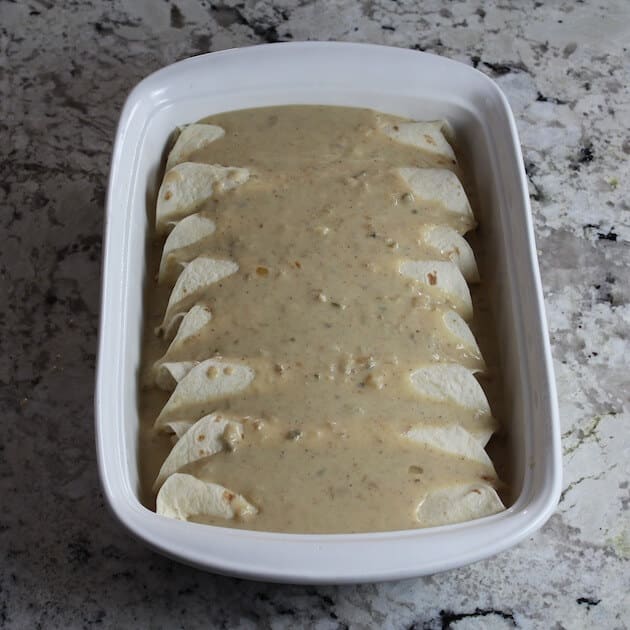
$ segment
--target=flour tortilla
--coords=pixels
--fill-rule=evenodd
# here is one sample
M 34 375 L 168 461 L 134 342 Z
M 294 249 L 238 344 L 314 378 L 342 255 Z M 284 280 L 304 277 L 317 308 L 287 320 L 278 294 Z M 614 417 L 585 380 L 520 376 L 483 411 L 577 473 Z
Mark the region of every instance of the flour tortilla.
M 413 386 L 420 396 L 438 402 L 452 403 L 466 409 L 478 412 L 481 415 L 491 415 L 490 407 L 486 396 L 481 386 L 474 376 L 474 372 L 458 364 L 450 363 L 437 363 L 418 368 L 411 373 L 410 378 Z
M 397 169 L 397 171 L 411 191 L 415 199 L 426 204 L 438 205 L 448 212 L 458 216 L 461 220 L 465 231 L 473 228 L 476 224 L 468 199 L 461 183 L 456 174 L 447 169 L 431 168 L 416 168 L 407 167 Z
M 464 277 L 468 283 L 477 283 L 480 281 L 478 269 L 475 257 L 471 247 L 467 241 L 455 230 L 447 226 L 439 225 L 425 225 L 421 230 L 421 241 L 427 245 L 436 252 L 446 257 L 458 266 Z
M 180 323 L 176 334 L 165 353 L 153 366 L 153 371 L 154 375 L 163 363 L 167 362 L 170 357 L 181 349 L 199 334 L 202 329 L 212 320 L 212 314 L 209 308 L 203 305 L 195 305 L 186 313 L 179 318 Z
M 457 341 L 459 347 L 480 360 L 485 367 L 485 363 L 476 340 L 468 324 L 463 320 L 461 316 L 454 311 L 449 309 L 442 314 L 442 322 L 448 331 Z
M 188 162 L 184 162 L 177 165 L 166 173 L 158 194 L 156 214 L 156 226 L 158 233 L 166 232 L 170 223 L 178 221 L 187 216 L 196 212 L 201 204 L 221 191 L 228 191 L 248 181 L 250 173 L 248 169 Z
M 183 268 L 183 265 L 177 263 L 175 253 L 179 250 L 201 241 L 212 235 L 216 229 L 214 221 L 200 214 L 193 214 L 183 219 L 177 223 L 167 238 L 164 245 L 158 273 L 158 280 L 160 284 L 175 280 Z
M 225 135 L 225 131 L 219 126 L 208 124 L 190 124 L 182 128 L 172 149 L 169 154 L 165 170 L 168 171 L 178 164 L 186 161 L 193 153 L 206 147 L 213 142 L 221 138 Z
M 416 147 L 433 157 L 441 158 L 441 161 L 453 164 L 457 163 L 455 154 L 446 137 L 453 137 L 452 130 L 445 119 L 440 121 L 389 123 L 381 125 L 381 131 L 397 142 Z
M 193 367 L 199 363 L 198 361 L 182 361 L 180 362 L 164 362 L 159 364 L 155 369 L 155 384 L 161 389 L 167 391 L 173 391 L 178 383 L 188 374 Z
M 400 274 L 421 283 L 426 291 L 431 295 L 442 298 L 450 305 L 466 320 L 472 319 L 473 311 L 472 300 L 468 286 L 460 270 L 452 261 L 431 261 L 404 261 L 399 264 L 398 270 Z
M 418 425 L 408 430 L 404 435 L 407 439 L 433 449 L 437 450 L 462 458 L 477 462 L 488 467 L 488 474 L 496 478 L 493 465 L 488 455 L 476 437 L 459 425 L 436 426 L 426 425 Z
M 227 260 L 220 260 L 201 256 L 187 264 L 177 281 L 170 295 L 163 322 L 157 332 L 170 336 L 175 324 L 183 317 L 190 307 L 191 303 L 197 301 L 208 287 L 237 272 L 239 268 L 237 263 Z
M 218 484 L 204 482 L 191 475 L 180 473 L 173 473 L 163 484 L 157 496 L 156 505 L 156 512 L 160 515 L 180 520 L 186 521 L 195 516 L 204 516 L 217 517 L 229 520 L 236 518 L 245 520 L 256 515 L 258 510 L 242 496 L 235 493 Z
M 242 423 L 231 420 L 218 413 L 212 413 L 202 418 L 196 422 L 181 436 L 172 449 L 163 464 L 154 483 L 153 489 L 155 493 L 168 477 L 190 463 L 210 456 L 225 449 L 227 444 L 223 437 L 227 427 L 231 429 L 233 434 L 240 440 L 243 436 L 243 428 Z
M 481 446 L 485 447 L 493 435 L 497 431 L 499 424 L 492 416 L 488 416 L 483 419 L 483 424 L 479 424 L 474 427 L 470 427 L 470 432 L 477 440 Z
M 491 515 L 503 511 L 505 507 L 492 486 L 480 482 L 476 483 L 460 484 L 444 487 L 431 492 L 426 495 L 420 504 L 417 511 L 417 517 L 420 524 L 426 527 L 436 526 L 463 522 Z
M 193 408 L 212 403 L 235 394 L 247 388 L 255 378 L 255 371 L 247 365 L 230 361 L 220 358 L 212 358 L 201 362 L 192 368 L 177 385 L 155 422 L 155 427 L 162 430 L 167 429 L 168 422 L 174 420 L 180 420 L 189 416 L 187 409 Z
M 194 423 L 194 421 L 185 419 L 181 420 L 172 420 L 164 424 L 164 429 L 168 432 L 173 434 L 172 438 L 172 442 L 175 443 L 187 432 Z

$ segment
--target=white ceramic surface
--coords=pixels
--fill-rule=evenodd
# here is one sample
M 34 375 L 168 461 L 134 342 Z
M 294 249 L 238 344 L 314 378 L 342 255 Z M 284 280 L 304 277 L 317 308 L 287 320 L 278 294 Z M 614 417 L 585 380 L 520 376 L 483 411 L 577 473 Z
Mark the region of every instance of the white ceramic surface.
M 512 546 L 540 527 L 554 511 L 560 493 L 561 463 L 557 404 L 526 185 L 515 124 L 506 100 L 494 82 L 472 68 L 437 56 L 400 49 L 358 44 L 298 43 L 261 46 L 202 55 L 170 66 L 146 78 L 131 92 L 122 114 L 116 138 L 108 192 L 96 402 L 97 448 L 101 479 L 108 502 L 119 520 L 135 535 L 164 554 L 196 566 L 223 573 L 273 581 L 331 583 L 379 581 L 434 573 L 473 562 Z M 417 119 L 448 118 L 455 128 L 466 161 L 471 164 L 478 195 L 476 210 L 487 255 L 485 281 L 492 283 L 505 386 L 506 427 L 510 438 L 517 500 L 508 510 L 498 515 L 463 524 L 421 530 L 349 535 L 287 535 L 216 528 L 162 518 L 141 505 L 137 497 L 137 378 L 142 320 L 142 289 L 145 278 L 145 238 L 153 200 L 167 138 L 176 126 L 221 111 L 257 106 L 306 103 L 364 106 Z

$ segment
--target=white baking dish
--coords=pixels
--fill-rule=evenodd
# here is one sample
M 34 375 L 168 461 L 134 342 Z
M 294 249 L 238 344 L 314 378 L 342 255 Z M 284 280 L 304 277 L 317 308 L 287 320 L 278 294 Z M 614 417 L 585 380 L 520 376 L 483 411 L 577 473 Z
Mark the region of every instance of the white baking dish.
M 561 479 L 561 459 L 556 394 L 527 191 L 516 129 L 507 101 L 494 82 L 470 67 L 432 55 L 381 46 L 335 43 L 292 43 L 261 46 L 199 56 L 162 69 L 141 82 L 131 93 L 125 105 L 117 131 L 108 191 L 96 403 L 96 430 L 99 467 L 105 494 L 114 514 L 132 533 L 163 554 L 202 568 L 238 576 L 287 582 L 334 583 L 377 581 L 429 574 L 476 561 L 508 548 L 532 533 L 544 523 L 557 505 Z M 472 169 L 479 197 L 476 209 L 491 264 L 486 267 L 484 281 L 492 283 L 506 394 L 506 423 L 510 438 L 516 502 L 504 513 L 466 523 L 421 530 L 349 535 L 295 535 L 244 531 L 180 522 L 161 517 L 144 507 L 138 499 L 137 443 L 138 439 L 137 384 L 141 337 L 146 236 L 167 139 L 176 126 L 218 112 L 259 106 L 300 103 L 363 106 L 416 119 L 448 118 L 457 131 L 459 145 Z

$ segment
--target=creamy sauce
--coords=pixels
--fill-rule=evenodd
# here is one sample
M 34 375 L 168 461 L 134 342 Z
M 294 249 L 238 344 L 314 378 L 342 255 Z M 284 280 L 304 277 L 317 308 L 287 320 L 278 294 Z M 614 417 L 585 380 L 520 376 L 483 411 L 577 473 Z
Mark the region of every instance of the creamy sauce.
M 437 362 L 458 363 L 474 370 L 484 366 L 480 355 L 466 350 L 441 322 L 446 308 L 459 308 L 435 291 L 397 273 L 400 261 L 438 258 L 419 239 L 422 224 L 448 225 L 463 234 L 473 226 L 439 207 L 418 203 L 394 169 L 407 166 L 448 168 L 463 176 L 452 161 L 435 159 L 416 148 L 398 143 L 379 132 L 375 112 L 350 108 L 291 106 L 226 113 L 205 120 L 225 129 L 225 136 L 189 157 L 190 161 L 250 168 L 252 175 L 248 183 L 212 198 L 198 210 L 217 224 L 214 235 L 174 253 L 178 261 L 187 262 L 202 254 L 239 263 L 239 271 L 207 289 L 202 296 L 184 305 L 205 304 L 212 313 L 212 321 L 202 332 L 168 357 L 170 361 L 202 360 L 217 356 L 249 365 L 257 371 L 253 384 L 244 391 L 211 404 L 191 405 L 185 412 L 191 422 L 214 410 L 235 419 L 254 418 L 261 422 L 245 421 L 245 436 L 234 451 L 225 451 L 187 466 L 185 470 L 204 480 L 220 483 L 257 505 L 260 514 L 245 523 L 200 517 L 201 522 L 271 531 L 327 533 L 405 529 L 421 526 L 414 515 L 419 502 L 429 489 L 452 482 L 479 479 L 497 483 L 493 468 L 415 444 L 401 435 L 416 424 L 461 425 L 473 434 L 497 428 L 491 415 L 420 398 L 410 385 L 409 374 L 420 366 Z M 152 332 L 160 325 L 174 280 L 161 287 L 153 284 L 148 292 L 142 379 L 140 461 L 146 504 L 155 505 L 150 488 L 170 446 L 170 438 L 150 428 L 169 395 L 150 384 L 150 367 L 165 351 L 169 343 Z M 164 238 L 156 238 L 149 264 L 156 273 Z M 399 120 L 379 114 L 380 120 Z

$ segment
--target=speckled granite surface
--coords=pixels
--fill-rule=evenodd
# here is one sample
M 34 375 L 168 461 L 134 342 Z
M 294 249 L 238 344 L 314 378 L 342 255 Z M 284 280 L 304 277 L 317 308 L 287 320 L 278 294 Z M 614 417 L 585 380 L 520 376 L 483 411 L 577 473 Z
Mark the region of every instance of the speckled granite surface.
M 629 72 L 630 6 L 626 0 L 599 2 L 426 2 L 420 12 L 415 1 L 336 2 L 285 0 L 278 2 L 134 1 L 71 3 L 27 0 L 0 4 L 0 192 L 2 240 L 0 251 L 0 377 L 2 438 L 0 442 L 0 627 L 299 628 L 625 628 L 630 614 L 629 364 L 630 116 Z M 95 466 L 92 401 L 99 300 L 100 245 L 105 187 L 114 128 L 127 91 L 151 70 L 190 55 L 234 46 L 289 39 L 334 39 L 383 43 L 440 53 L 476 66 L 497 80 L 507 94 L 518 121 L 528 172 L 559 391 L 565 461 L 565 485 L 558 511 L 542 531 L 513 550 L 467 568 L 428 578 L 380 585 L 315 588 L 257 584 L 213 576 L 173 563 L 141 547 L 112 520 L 103 503 Z

